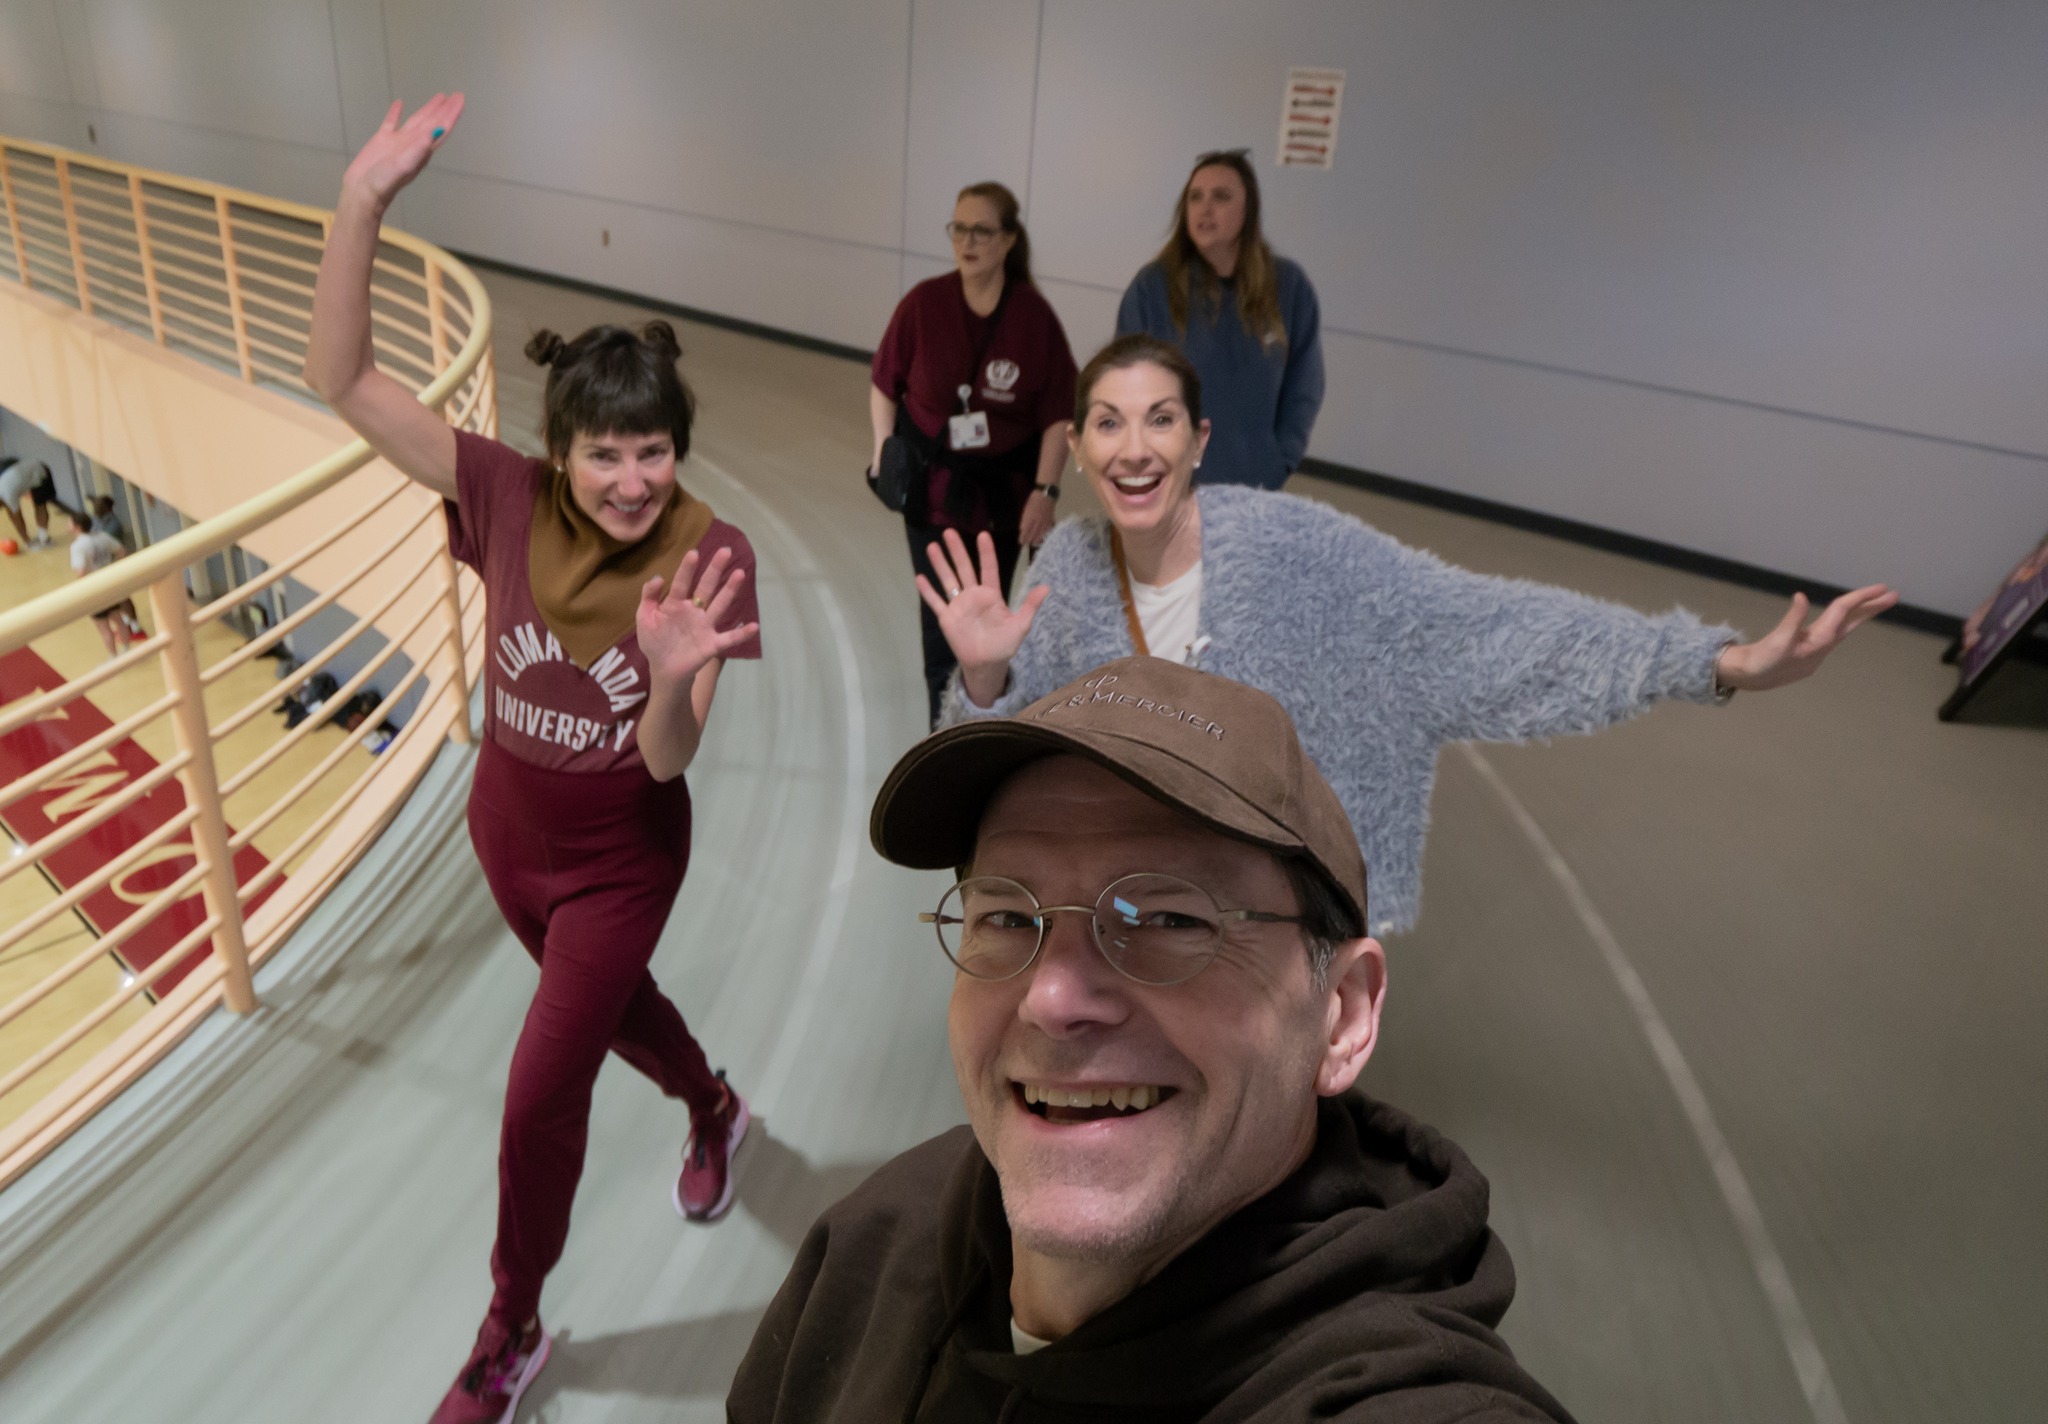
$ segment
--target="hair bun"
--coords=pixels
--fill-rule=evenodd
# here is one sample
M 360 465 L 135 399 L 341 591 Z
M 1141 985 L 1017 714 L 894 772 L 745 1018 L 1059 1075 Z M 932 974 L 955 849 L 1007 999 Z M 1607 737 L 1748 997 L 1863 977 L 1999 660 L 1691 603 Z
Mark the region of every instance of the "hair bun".
M 680 358 L 681 350 L 677 336 L 671 324 L 664 320 L 656 319 L 645 324 L 639 332 L 641 340 L 666 359 L 673 361 Z
M 552 368 L 561 358 L 566 348 L 566 344 L 562 337 L 549 329 L 540 329 L 534 333 L 525 346 L 524 352 L 528 359 L 538 365 Z

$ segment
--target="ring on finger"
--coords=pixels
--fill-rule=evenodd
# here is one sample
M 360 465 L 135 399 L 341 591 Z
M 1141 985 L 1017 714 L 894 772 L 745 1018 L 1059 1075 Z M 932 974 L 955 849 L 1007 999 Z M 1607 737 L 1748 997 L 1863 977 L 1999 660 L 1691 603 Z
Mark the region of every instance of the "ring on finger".
M 701 610 L 708 610 L 708 600 L 700 596 L 693 596 L 690 601 L 697 608 Z
M 946 589 L 946 598 L 949 603 L 959 597 L 962 591 L 961 587 L 957 585 L 948 585 Z

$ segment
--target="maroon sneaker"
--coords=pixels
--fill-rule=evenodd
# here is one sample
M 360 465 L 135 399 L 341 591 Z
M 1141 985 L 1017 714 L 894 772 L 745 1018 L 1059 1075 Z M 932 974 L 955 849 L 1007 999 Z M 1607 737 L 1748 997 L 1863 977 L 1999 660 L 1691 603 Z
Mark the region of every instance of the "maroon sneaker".
M 430 1424 L 510 1424 L 521 1396 L 546 1364 L 553 1339 L 535 1320 L 520 1339 L 512 1337 L 502 1324 L 488 1318 L 480 1331 L 470 1358 L 432 1417 Z
M 688 1220 L 707 1224 L 721 1219 L 730 1209 L 735 1194 L 731 1162 L 750 1126 L 750 1113 L 745 1100 L 728 1086 L 724 1086 L 725 1097 L 717 1111 L 702 1121 L 693 1116 L 692 1132 L 684 1147 L 683 1164 L 671 1198 L 678 1213 Z M 724 1070 L 719 1070 L 716 1077 L 724 1085 Z

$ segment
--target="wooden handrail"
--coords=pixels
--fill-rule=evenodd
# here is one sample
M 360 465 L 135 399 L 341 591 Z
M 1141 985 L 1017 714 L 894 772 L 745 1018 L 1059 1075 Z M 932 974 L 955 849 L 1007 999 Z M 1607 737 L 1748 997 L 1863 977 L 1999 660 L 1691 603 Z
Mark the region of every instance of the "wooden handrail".
M 357 616 L 349 628 L 334 636 L 327 647 L 313 657 L 304 661 L 292 672 L 241 709 L 217 720 L 212 733 L 215 742 L 231 735 L 285 695 L 295 692 L 334 659 L 362 633 L 375 630 L 381 618 L 412 590 L 418 579 L 436 560 L 440 550 L 430 550 L 413 571 L 396 581 L 378 602 Z M 401 540 L 390 546 L 394 554 Z M 212 677 L 202 674 L 202 681 L 212 681 Z
M 298 570 L 307 560 L 331 546 L 363 524 L 410 487 L 399 479 L 374 500 L 358 509 L 353 516 L 318 539 L 282 561 L 273 564 L 261 574 L 193 612 L 192 621 L 195 627 L 211 621 Z
M 137 913 L 96 938 L 81 951 L 0 1009 L 0 1028 L 15 1019 L 90 968 L 94 960 L 102 958 L 144 928 L 155 915 L 181 899 L 200 883 L 208 870 L 203 864 L 196 864 L 193 868 L 165 887 L 139 908 Z M 190 812 L 173 824 L 183 829 L 196 819 L 196 813 Z
M 171 693 L 123 719 L 59 757 L 0 787 L 0 808 L 40 788 L 94 757 L 119 741 L 124 740 L 171 709 L 175 703 L 177 694 Z
M 188 827 L 196 813 L 188 808 L 161 825 L 62 894 L 0 935 L 0 954 L 4 954 L 43 925 L 71 911 L 106 884 L 135 866 L 153 850 Z M 20 1012 L 18 1000 L 0 1008 L 0 1026 Z
M 393 554 L 404 540 L 440 512 L 430 506 L 419 511 L 401 531 L 399 540 L 376 546 L 345 574 L 330 579 L 328 588 L 270 629 L 202 671 L 202 682 L 209 685 L 236 668 L 260 655 L 339 600 Z
M 148 640 L 101 664 L 91 671 L 68 681 L 62 686 L 9 705 L 0 716 L 0 737 L 47 713 L 151 657 L 161 646 L 160 636 Z
M 294 745 L 309 738 L 322 724 L 322 720 L 310 718 L 283 734 L 231 777 L 221 783 L 219 794 L 223 797 L 233 796 L 276 761 Z M 393 638 L 345 681 L 340 683 L 330 699 L 345 702 L 365 686 L 378 670 L 401 652 L 405 644 L 435 610 L 431 604 L 417 614 L 398 637 Z
M 0 946 L 40 945 L 63 915 L 93 915 L 94 939 L 0 1006 L 0 1032 L 22 1034 L 54 1012 L 76 1015 L 25 1047 L 13 1040 L 0 1079 L 0 1186 L 5 1184 L 121 1089 L 214 1006 L 245 1013 L 256 1005 L 253 972 L 356 861 L 445 740 L 470 741 L 469 699 L 484 657 L 476 577 L 454 563 L 437 523 L 440 501 L 377 466 L 350 507 L 281 522 L 373 465 L 372 451 L 355 439 L 233 508 L 0 615 L 0 655 L 131 597 L 148 596 L 155 632 L 102 664 L 0 707 L 0 734 L 40 718 L 85 716 L 74 739 L 0 786 L 0 809 L 33 814 L 16 855 L 0 859 L 0 882 L 36 866 L 50 884 L 12 924 L 0 933 Z M 37 143 L 0 137 L 0 284 L 35 293 L 23 300 L 132 333 L 170 362 L 199 362 L 269 394 L 307 392 L 297 366 L 310 335 L 311 286 L 332 220 L 327 211 Z M 496 432 L 490 297 L 473 273 L 433 244 L 387 228 L 373 262 L 373 344 L 386 368 L 457 428 Z M 243 732 L 264 708 L 372 634 L 384 643 L 351 663 L 337 697 L 356 692 L 387 667 L 393 676 L 369 723 L 304 752 L 330 725 L 318 717 L 252 750 Z M 330 607 L 349 616 L 345 631 L 306 660 L 295 678 L 217 715 L 206 694 Z M 221 639 L 220 616 L 278 588 L 287 577 L 312 590 L 286 619 L 202 668 L 199 638 Z M 259 534 L 268 567 L 194 607 L 187 572 Z M 414 711 L 380 758 L 361 754 L 376 722 L 410 700 Z M 139 956 L 111 994 L 83 976 L 115 951 Z M 111 854 L 78 867 L 82 839 L 106 835 L 148 809 Z M 136 761 L 136 737 L 160 736 L 164 716 L 177 746 L 162 762 Z M 72 1051 L 93 1056 L 45 1093 L 39 1086 Z M 115 690 L 123 714 L 105 719 L 89 701 L 101 688 Z M 166 882 L 143 872 L 171 861 L 190 865 Z M 155 674 L 165 690 L 134 698 L 135 681 Z M 174 910 L 183 915 L 174 934 L 148 932 Z M 166 817 L 161 798 L 177 790 L 184 804 Z M 210 942 L 213 954 L 186 965 L 190 952 Z
M 0 649 L 13 648 L 140 591 L 172 569 L 196 563 L 244 539 L 251 532 L 334 485 L 374 458 L 367 445 L 358 439 L 259 497 L 147 548 L 63 589 L 0 615 Z M 489 358 L 490 297 L 474 274 L 438 247 L 388 227 L 380 235 L 380 242 L 423 259 L 424 270 L 439 270 L 459 288 L 476 317 L 461 348 L 419 393 L 420 402 L 436 410 Z M 330 215 L 323 209 L 241 192 L 223 185 L 92 159 L 89 166 L 125 177 L 136 185 L 156 184 L 206 198 L 215 209 L 225 200 L 314 224 L 323 232 Z M 0 141 L 0 181 L 8 178 L 11 152 L 34 154 L 52 161 L 75 159 L 69 151 L 49 145 L 8 138 Z M 378 268 L 418 284 L 427 280 L 378 260 Z M 10 180 L 3 186 L 12 227 L 15 206 Z M 24 280 L 28 270 L 25 256 L 20 259 Z
M 200 866 L 205 870 L 202 885 L 207 910 L 218 927 L 213 937 L 216 956 L 222 964 L 227 1006 L 236 1013 L 249 1013 L 256 1007 L 236 893 L 236 883 L 196 649 L 189 618 L 183 574 L 181 570 L 150 585 L 151 612 L 167 640 L 162 656 L 165 680 L 176 700 L 171 713 L 183 765 L 179 773 L 188 804 L 197 810 L 193 833 Z
M 20 854 L 0 858 L 0 880 L 8 879 L 58 850 L 64 849 L 145 797 L 184 768 L 187 758 L 181 754 L 127 784 L 115 795 L 102 801 L 92 809 L 23 848 Z

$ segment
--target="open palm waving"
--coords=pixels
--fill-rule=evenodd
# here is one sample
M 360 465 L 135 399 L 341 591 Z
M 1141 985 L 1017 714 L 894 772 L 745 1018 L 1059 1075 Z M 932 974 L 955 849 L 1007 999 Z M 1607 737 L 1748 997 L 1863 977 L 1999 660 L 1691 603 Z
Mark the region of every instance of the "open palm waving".
M 694 549 L 685 554 L 673 580 L 653 577 L 644 584 L 636 621 L 638 643 L 649 664 L 651 681 L 672 686 L 687 684 L 705 666 L 753 637 L 758 630 L 757 621 L 721 629 L 746 578 L 746 571 L 731 569 L 731 549 L 721 549 L 700 569 L 699 553 Z
M 943 587 L 943 594 L 922 573 L 915 578 L 920 595 L 937 617 L 941 630 L 961 667 L 965 689 L 972 700 L 985 707 L 1002 695 L 1011 662 L 1050 590 L 1045 584 L 1032 587 L 1016 609 L 1009 608 L 1006 589 L 1002 588 L 993 539 L 987 531 L 977 539 L 978 569 L 958 531 L 946 529 L 944 550 L 936 543 L 928 544 L 928 557 Z

